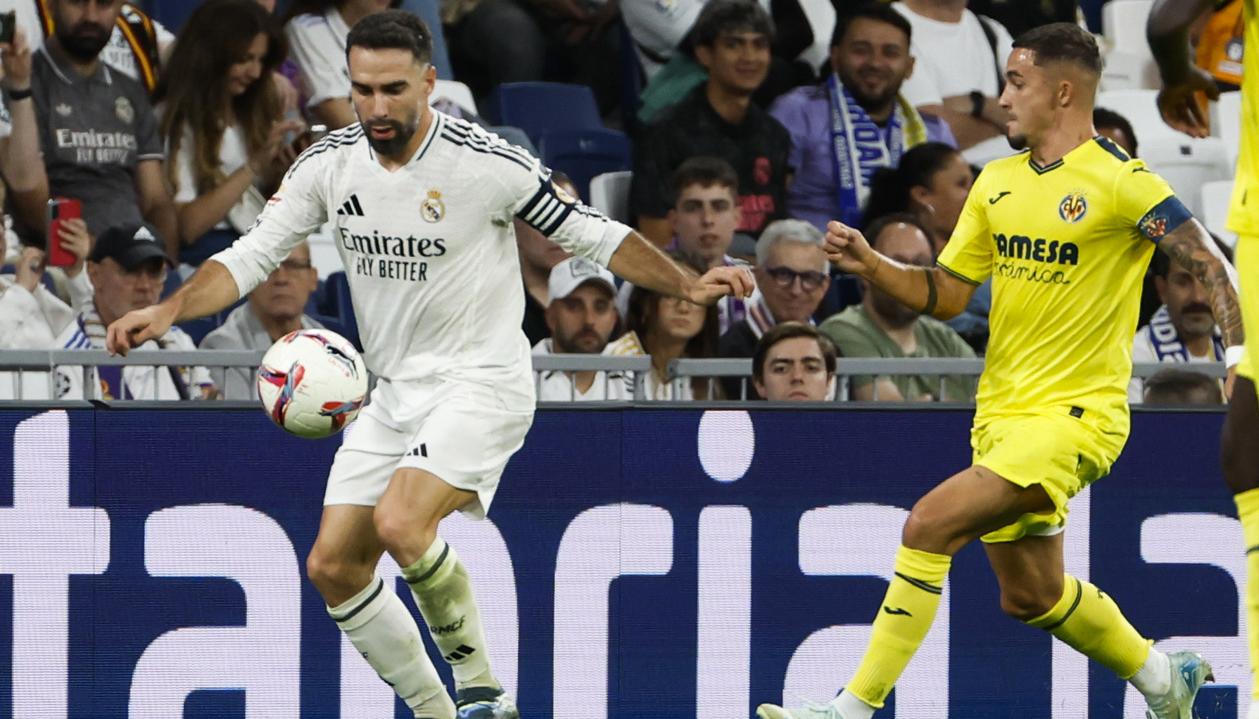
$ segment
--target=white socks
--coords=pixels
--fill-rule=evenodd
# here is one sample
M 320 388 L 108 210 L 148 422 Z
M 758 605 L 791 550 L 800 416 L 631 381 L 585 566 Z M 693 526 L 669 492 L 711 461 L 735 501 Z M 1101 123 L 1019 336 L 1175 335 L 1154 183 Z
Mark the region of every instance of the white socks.
M 876 709 L 845 690 L 830 703 L 837 709 L 843 719 L 871 719 Z
M 346 602 L 336 607 L 329 607 L 328 612 L 366 660 L 418 716 L 427 719 L 455 719 L 455 707 L 426 652 L 417 626 L 400 598 L 377 576 L 366 588 Z
M 1166 654 L 1158 651 L 1151 647 L 1147 659 L 1140 669 L 1129 680 L 1145 697 L 1150 698 L 1164 696 L 1169 690 L 1171 681 L 1169 660 Z
M 491 673 L 482 623 L 473 595 L 468 575 L 454 549 L 438 536 L 419 561 L 402 569 L 403 578 L 408 582 L 433 639 L 452 668 L 458 690 L 471 686 L 499 688 L 499 684 Z

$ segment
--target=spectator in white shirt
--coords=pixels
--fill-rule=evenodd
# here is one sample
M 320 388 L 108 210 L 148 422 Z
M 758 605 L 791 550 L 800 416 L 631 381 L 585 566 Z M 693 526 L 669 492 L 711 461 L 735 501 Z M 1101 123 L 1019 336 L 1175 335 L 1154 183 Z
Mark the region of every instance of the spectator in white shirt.
M 302 94 L 306 97 L 306 112 L 313 122 L 324 124 L 330 131 L 358 122 L 349 100 L 350 80 L 346 57 L 346 40 L 351 28 L 362 18 L 389 9 L 391 0 L 295 0 L 289 8 L 285 30 L 293 58 L 298 68 Z
M 1168 363 L 1193 362 L 1223 362 L 1225 348 L 1210 305 L 1210 294 L 1190 271 L 1163 252 L 1155 252 L 1151 265 L 1155 288 L 1161 304 L 1148 323 L 1137 331 L 1133 345 L 1133 361 Z M 1128 391 L 1130 404 L 1142 403 L 1145 392 L 1145 383 L 1135 376 L 1130 382 Z M 1221 244 L 1217 243 L 1227 258 L 1232 254 Z
M 303 312 L 318 283 L 318 275 L 311 262 L 309 245 L 303 240 L 248 297 L 248 301 L 232 311 L 221 326 L 208 334 L 201 342 L 200 348 L 210 350 L 245 350 L 266 351 L 277 340 L 295 330 L 323 328 L 322 324 Z M 250 368 L 237 368 L 227 371 L 223 396 L 227 399 L 249 399 L 258 397 Z
M 570 354 L 601 355 L 620 323 L 614 300 L 615 289 L 613 275 L 604 268 L 583 257 L 571 257 L 553 266 L 549 280 L 550 302 L 546 310 L 546 320 L 552 337 L 539 341 L 532 351 L 535 356 Z M 538 401 L 586 401 L 612 399 L 627 399 L 632 396 L 621 374 L 590 371 L 549 371 L 540 376 Z
M 982 165 L 988 161 L 1012 153 L 1004 134 L 1009 115 L 997 102 L 1004 84 L 1004 66 L 1014 44 L 1010 33 L 996 21 L 979 16 L 967 9 L 967 0 L 902 0 L 891 5 L 908 19 L 913 27 L 911 53 L 915 59 L 914 71 L 902 86 L 902 95 L 920 111 L 944 119 L 969 162 Z

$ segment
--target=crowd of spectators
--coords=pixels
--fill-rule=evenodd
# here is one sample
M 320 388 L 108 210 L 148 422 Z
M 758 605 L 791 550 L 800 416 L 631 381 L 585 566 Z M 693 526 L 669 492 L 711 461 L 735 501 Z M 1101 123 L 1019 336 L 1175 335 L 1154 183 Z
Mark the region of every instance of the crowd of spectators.
M 754 296 L 700 307 L 621 282 L 602 268 L 569 255 L 522 222 L 515 223 L 526 308 L 522 326 L 537 355 L 648 355 L 647 396 L 672 400 L 756 397 L 785 400 L 970 401 L 976 392 L 973 378 L 950 376 L 846 376 L 843 358 L 983 357 L 992 287 L 980 286 L 963 315 L 942 323 L 830 268 L 823 248 L 826 223 L 835 219 L 860 228 L 880 251 L 906 264 L 931 265 L 950 238 L 973 180 L 986 161 L 1010 153 L 999 96 L 1013 35 L 1045 22 L 1079 19 L 1075 1 L 915 0 L 870 3 L 736 0 L 591 0 L 280 0 L 203 0 L 180 27 L 168 29 L 125 0 L 0 0 L 0 11 L 14 10 L 18 27 L 12 42 L 0 44 L 0 159 L 6 223 L 0 251 L 0 349 L 100 348 L 107 323 L 170 292 L 200 264 L 247 231 L 319 124 L 331 130 L 355 123 L 344 53 L 347 33 L 363 17 L 398 5 L 438 18 L 453 67 L 438 69 L 486 99 L 500 83 L 545 80 L 591 85 L 606 123 L 630 133 L 633 154 L 627 218 L 641 233 L 698 273 L 722 264 L 753 264 L 758 287 Z M 330 292 L 302 243 L 267 280 L 205 333 L 172 329 L 153 349 L 262 349 L 294 329 L 323 327 L 328 318 L 315 312 Z M 0 373 L 0 397 L 248 398 L 256 395 L 248 369 L 223 371 L 217 384 L 203 368 L 126 368 L 23 373 Z M 1134 351 L 1137 361 L 1194 362 L 1220 360 L 1220 342 L 1201 287 L 1185 269 L 1156 252 Z M 573 370 L 539 373 L 539 399 L 553 401 L 631 398 L 633 380 L 623 373 Z M 1131 383 L 1131 401 L 1218 401 L 1219 387 L 1174 373 Z M 751 358 L 749 379 L 674 381 L 669 362 L 681 358 Z M 1096 129 L 1134 157 L 1139 146 L 1131 123 L 1115 111 L 1097 108 Z M 632 108 L 614 67 L 633 57 L 646 84 Z M 65 220 L 50 238 L 49 200 L 81 202 L 83 219 Z M 579 187 L 558 171 L 554 181 L 580 202 Z

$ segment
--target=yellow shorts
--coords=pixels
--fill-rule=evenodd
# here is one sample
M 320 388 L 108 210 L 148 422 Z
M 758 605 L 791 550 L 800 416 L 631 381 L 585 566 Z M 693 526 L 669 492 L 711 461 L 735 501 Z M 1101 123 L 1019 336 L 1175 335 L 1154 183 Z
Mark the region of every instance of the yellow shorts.
M 1060 415 L 1025 415 L 998 419 L 972 429 L 973 464 L 987 468 L 1006 480 L 1021 487 L 1042 486 L 1054 504 L 1054 510 L 1044 514 L 1026 514 L 1011 524 L 982 536 L 982 541 L 989 543 L 1012 542 L 1027 536 L 1050 536 L 1061 532 L 1065 527 L 1069 499 L 1089 484 L 1107 474 L 1126 442 L 1126 433 L 1103 433 L 1064 409 Z
M 1259 346 L 1259 292 L 1259 236 L 1244 236 L 1239 239 L 1236 249 L 1235 263 L 1240 279 L 1240 301 L 1245 334 L 1247 341 L 1247 348 L 1238 367 L 1238 374 L 1254 382 L 1256 378 L 1256 363 L 1254 353 L 1249 351 L 1252 345 Z

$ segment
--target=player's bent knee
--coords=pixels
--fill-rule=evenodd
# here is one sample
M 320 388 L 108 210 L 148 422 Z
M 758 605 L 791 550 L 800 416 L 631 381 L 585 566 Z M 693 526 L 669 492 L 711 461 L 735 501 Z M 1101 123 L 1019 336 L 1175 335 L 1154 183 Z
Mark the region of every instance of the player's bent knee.
M 436 538 L 436 527 L 427 525 L 408 513 L 385 505 L 378 505 L 373 515 L 373 521 L 377 536 L 383 547 L 397 560 L 400 555 L 420 557 Z
M 1007 615 L 1022 622 L 1027 622 L 1047 614 L 1057 603 L 1059 596 L 1051 596 L 1052 592 L 1047 592 L 1035 587 L 1003 588 L 1001 593 L 1000 602 L 1002 611 Z
M 935 553 L 953 555 L 965 545 L 965 538 L 957 536 L 949 529 L 947 519 L 936 512 L 930 503 L 920 500 L 911 510 L 902 529 L 902 544 L 913 549 Z
M 353 594 L 370 582 L 374 572 L 374 566 L 348 561 L 343 558 L 325 553 L 317 545 L 306 558 L 306 570 L 308 578 L 323 595 Z

